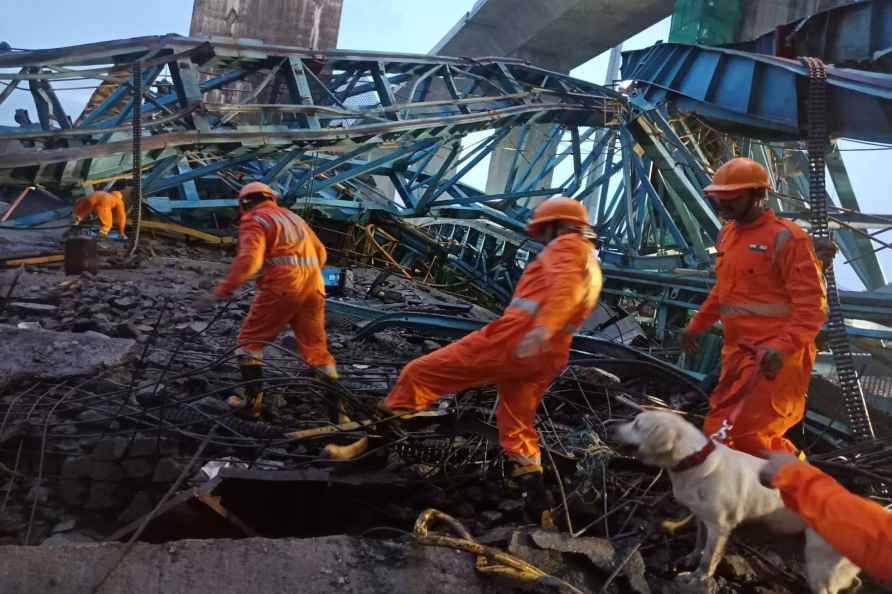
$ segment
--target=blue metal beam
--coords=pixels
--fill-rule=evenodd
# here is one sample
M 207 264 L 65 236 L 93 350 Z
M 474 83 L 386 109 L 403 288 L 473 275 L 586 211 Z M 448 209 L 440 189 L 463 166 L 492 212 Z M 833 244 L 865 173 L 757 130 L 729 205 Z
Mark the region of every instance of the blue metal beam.
M 644 53 L 624 62 L 622 78 L 639 82 L 633 104 L 649 110 L 672 101 L 677 110 L 700 115 L 718 128 L 745 136 L 798 140 L 806 137 L 802 114 L 805 108 L 808 70 L 798 62 L 773 57 L 724 49 L 668 43 L 653 46 Z M 892 143 L 892 76 L 828 67 L 828 119 L 831 136 Z

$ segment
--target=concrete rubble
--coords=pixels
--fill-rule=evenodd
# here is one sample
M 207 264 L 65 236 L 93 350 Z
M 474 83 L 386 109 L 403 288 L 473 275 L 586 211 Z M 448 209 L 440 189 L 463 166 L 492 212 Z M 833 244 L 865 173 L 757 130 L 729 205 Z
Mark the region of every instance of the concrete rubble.
M 492 594 L 505 591 L 498 583 L 479 577 L 465 554 L 445 550 L 343 536 L 301 539 L 186 540 L 155 545 L 138 543 L 122 560 L 125 545 L 114 543 L 58 545 L 34 547 L 0 547 L 4 561 L 0 579 L 0 590 L 5 594 L 91 594 L 111 570 L 102 591 L 135 594 L 187 592 L 191 594 L 243 594 L 247 592 L 263 592 L 267 594 L 291 594 L 295 592 L 409 594 L 421 592 L 465 592 L 469 594 Z
M 303 441 L 285 437 L 289 432 L 328 424 L 333 387 L 318 380 L 294 354 L 294 338 L 286 331 L 266 355 L 269 405 L 259 422 L 234 416 L 224 401 L 240 381 L 232 346 L 254 292 L 249 288 L 210 312 L 198 313 L 191 306 L 227 270 L 217 251 L 147 238 L 137 259 L 105 257 L 98 274 L 66 277 L 59 264 L 0 272 L 0 337 L 0 369 L 4 375 L 0 402 L 0 553 L 4 558 L 0 592 L 91 592 L 124 552 L 123 542 L 137 534 L 139 542 L 107 580 L 106 591 L 151 592 L 367 592 L 514 591 L 518 584 L 479 575 L 469 553 L 424 547 L 412 542 L 412 525 L 424 509 L 438 508 L 461 522 L 477 542 L 504 550 L 585 591 L 648 593 L 669 591 L 695 541 L 692 528 L 670 538 L 660 530 L 660 521 L 686 513 L 672 499 L 666 479 L 612 450 L 606 440 L 605 420 L 630 413 L 624 402 L 657 397 L 696 416 L 704 410 L 696 386 L 667 370 L 628 359 L 630 350 L 580 355 L 551 387 L 542 410 L 541 435 L 555 458 L 546 475 L 554 495 L 563 480 L 567 510 L 579 537 L 568 537 L 563 506 L 554 512 L 555 529 L 532 528 L 525 519 L 519 486 L 506 475 L 491 418 L 496 392 L 487 386 L 444 400 L 443 420 L 407 426 L 409 439 L 349 465 L 333 465 L 320 457 L 325 444 L 351 442 L 356 435 Z M 338 362 L 351 416 L 365 419 L 375 401 L 388 391 L 405 363 L 454 339 L 465 323 L 482 324 L 497 317 L 498 307 L 472 295 L 455 293 L 361 265 L 350 265 L 339 288 L 330 291 L 326 323 L 330 347 Z M 733 544 L 715 582 L 722 592 L 799 592 L 797 562 L 770 553 L 773 545 Z M 376 318 L 394 316 L 432 316 L 442 326 L 387 325 L 368 331 Z M 587 323 L 591 331 L 622 317 L 619 311 L 604 311 Z M 626 319 L 623 332 L 632 340 L 643 340 Z
M 0 378 L 10 382 L 25 379 L 56 380 L 93 374 L 104 368 L 123 365 L 134 355 L 136 343 L 133 339 L 112 338 L 97 332 L 76 333 L 29 329 L 0 325 Z M 34 314 L 34 308 L 18 308 L 14 302 L 11 309 L 20 310 L 27 314 Z M 38 310 L 38 315 L 45 314 L 46 310 Z

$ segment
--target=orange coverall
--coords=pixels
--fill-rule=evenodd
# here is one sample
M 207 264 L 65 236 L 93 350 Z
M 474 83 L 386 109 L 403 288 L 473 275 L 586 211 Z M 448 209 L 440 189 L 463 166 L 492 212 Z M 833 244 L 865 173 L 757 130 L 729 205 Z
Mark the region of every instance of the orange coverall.
M 77 201 L 74 208 L 74 215 L 78 221 L 82 220 L 95 213 L 100 222 L 100 235 L 106 235 L 113 226 L 113 213 L 119 234 L 125 235 L 126 221 L 126 210 L 123 200 L 116 194 L 101 191 L 97 191 Z
M 544 392 L 557 374 L 567 364 L 572 336 L 596 304 L 602 287 L 601 269 L 594 254 L 592 244 L 577 234 L 565 234 L 551 241 L 533 262 L 528 265 L 517 285 L 511 302 L 501 318 L 449 345 L 410 362 L 402 371 L 396 384 L 384 402 L 393 410 L 422 410 L 444 395 L 484 384 L 495 384 L 500 397 L 497 412 L 500 443 L 509 458 L 522 465 L 541 464 L 538 435 L 533 425 L 535 414 Z M 542 354 L 519 360 L 514 353 L 518 343 L 535 325 L 547 329 L 547 342 Z
M 240 331 L 238 342 L 241 353 L 262 361 L 263 342 L 272 342 L 286 325 L 290 325 L 294 332 L 300 353 L 309 366 L 318 367 L 336 364 L 328 350 L 325 329 L 325 294 L 321 268 L 326 260 L 326 250 L 313 231 L 301 217 L 271 201 L 264 201 L 241 216 L 239 232 L 239 251 L 227 275 L 214 289 L 217 297 L 226 297 L 256 274 L 263 269 L 257 283 L 258 291 Z
M 718 252 L 715 285 L 687 328 L 688 332 L 700 334 L 721 318 L 724 336 L 720 380 L 710 398 L 710 410 L 704 422 L 704 433 L 711 435 L 718 429 L 739 401 L 734 399 L 757 370 L 754 357 L 739 344 L 773 348 L 784 354 L 784 366 L 772 381 L 761 374 L 744 398 L 742 407 L 729 436 L 727 445 L 757 456 L 766 450 L 785 450 L 795 454 L 799 450 L 782 436 L 805 415 L 805 397 L 816 352 L 814 340 L 825 320 L 827 311 L 826 291 L 821 266 L 815 255 L 811 240 L 802 229 L 791 221 L 778 217 L 769 209 L 754 222 L 747 224 L 732 222 L 722 229 L 716 244 Z
M 786 506 L 800 515 L 806 523 L 839 552 L 871 576 L 887 582 L 892 582 L 892 514 L 877 503 L 850 493 L 833 479 L 816 468 L 804 463 L 796 463 L 782 466 L 773 479 L 774 485 L 781 493 Z

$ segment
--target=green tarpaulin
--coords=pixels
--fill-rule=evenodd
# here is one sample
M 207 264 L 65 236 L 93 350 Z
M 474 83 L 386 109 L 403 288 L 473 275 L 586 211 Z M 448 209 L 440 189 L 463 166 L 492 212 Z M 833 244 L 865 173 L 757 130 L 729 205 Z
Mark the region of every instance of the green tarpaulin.
M 734 42 L 739 28 L 742 16 L 741 0 L 676 0 L 675 8 L 672 17 L 669 42 L 708 45 L 719 45 Z

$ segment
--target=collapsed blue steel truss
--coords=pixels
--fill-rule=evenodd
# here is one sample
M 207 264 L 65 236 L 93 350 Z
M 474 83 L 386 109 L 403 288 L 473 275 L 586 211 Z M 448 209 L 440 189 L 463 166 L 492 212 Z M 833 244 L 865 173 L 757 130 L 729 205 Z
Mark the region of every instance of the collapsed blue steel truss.
M 560 192 L 587 202 L 604 240 L 605 258 L 640 267 L 706 266 L 718 222 L 698 192 L 707 178 L 658 112 L 632 115 L 626 98 L 611 90 L 512 60 L 478 60 L 336 51 L 323 53 L 240 42 L 215 42 L 167 36 L 0 55 L 0 65 L 11 85 L 29 83 L 39 123 L 4 128 L 0 136 L 14 148 L 0 155 L 0 183 L 75 189 L 86 183 L 113 185 L 127 179 L 132 162 L 128 123 L 132 95 L 130 71 L 139 62 L 144 82 L 142 157 L 144 185 L 150 207 L 165 214 L 233 207 L 232 191 L 243 181 L 258 179 L 276 186 L 287 200 L 340 219 L 359 220 L 384 215 L 400 219 L 429 216 L 489 220 L 514 233 L 522 232 L 532 202 Z M 74 121 L 64 112 L 53 85 L 74 76 L 104 81 L 85 111 Z M 486 193 L 467 181 L 482 162 L 505 150 L 515 151 L 500 191 Z M 228 101 L 224 93 L 247 80 L 252 84 L 247 96 Z M 470 145 L 467 136 L 482 133 L 485 137 Z
M 68 195 L 93 188 L 127 185 L 132 165 L 131 114 L 134 67 L 143 73 L 143 184 L 147 205 L 159 214 L 208 228 L 216 212 L 231 213 L 238 185 L 256 179 L 274 185 L 291 206 L 345 221 L 377 223 L 399 238 L 404 262 L 428 257 L 433 250 L 492 296 L 506 300 L 529 253 L 540 249 L 522 233 L 534 205 L 545 196 L 562 192 L 585 202 L 601 238 L 601 256 L 614 279 L 607 294 L 639 296 L 659 303 L 658 336 L 703 297 L 678 284 L 679 269 L 709 269 L 719 222 L 701 192 L 715 163 L 689 128 L 691 113 L 717 130 L 749 138 L 792 140 L 804 137 L 801 122 L 806 71 L 793 61 L 727 50 L 666 44 L 626 56 L 625 77 L 637 81 L 626 94 L 509 59 L 477 59 L 340 51 L 318 52 L 240 40 L 199 40 L 170 35 L 107 42 L 67 48 L 0 53 L 1 103 L 16 90 L 31 95 L 36 122 L 20 116 L 17 126 L 0 127 L 0 185 L 39 185 Z M 891 140 L 892 76 L 831 69 L 832 130 L 835 134 L 873 140 Z M 836 218 L 847 225 L 842 245 L 870 289 L 886 283 L 865 233 L 888 224 L 888 218 L 860 216 L 840 158 L 830 169 L 845 211 Z M 98 87 L 83 113 L 72 119 L 58 95 L 66 80 L 96 80 Z M 784 159 L 773 147 L 755 142 L 740 147 L 776 172 Z M 505 167 L 482 190 L 478 173 L 496 157 Z M 805 197 L 806 185 L 777 175 L 788 195 Z M 892 319 L 882 307 L 863 314 L 874 321 Z M 794 215 L 798 209 L 778 200 L 775 206 Z

